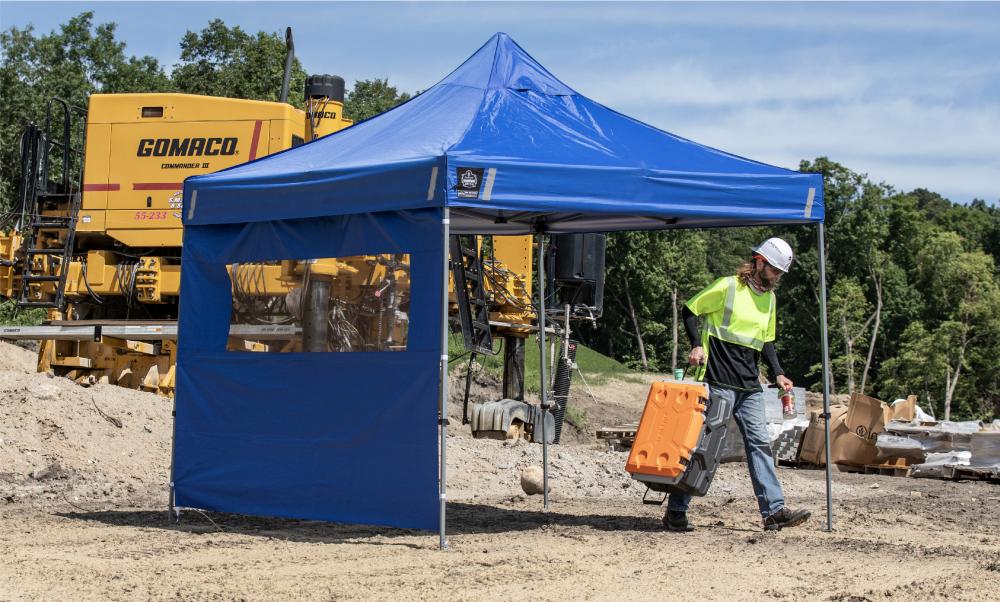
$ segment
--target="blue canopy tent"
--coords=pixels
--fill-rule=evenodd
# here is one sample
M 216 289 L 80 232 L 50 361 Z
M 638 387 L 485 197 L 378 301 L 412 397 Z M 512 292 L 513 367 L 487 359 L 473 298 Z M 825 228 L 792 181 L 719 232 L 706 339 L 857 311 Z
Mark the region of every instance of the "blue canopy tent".
M 184 186 L 184 239 L 171 506 L 437 529 L 444 546 L 448 237 L 454 233 L 527 234 L 559 233 L 776 224 L 818 224 L 822 272 L 823 185 L 821 176 L 787 170 L 739 157 L 669 134 L 609 109 L 577 93 L 551 75 L 505 34 L 498 33 L 444 80 L 402 105 L 331 136 L 224 171 L 188 179 Z M 413 302 L 408 346 L 404 353 L 239 354 L 226 351 L 232 293 L 226 265 L 240 262 L 377 253 L 410 253 Z M 824 275 L 821 279 L 825 408 L 828 394 Z M 828 469 L 828 527 L 832 525 Z M 549 407 L 544 385 L 541 406 Z

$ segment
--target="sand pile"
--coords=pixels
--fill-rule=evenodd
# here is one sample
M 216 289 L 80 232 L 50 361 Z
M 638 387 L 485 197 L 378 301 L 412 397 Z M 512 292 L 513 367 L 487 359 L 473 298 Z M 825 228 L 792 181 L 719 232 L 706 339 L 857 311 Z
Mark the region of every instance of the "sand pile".
M 152 394 L 106 385 L 84 388 L 67 379 L 35 372 L 36 355 L 13 345 L 0 342 L 0 499 L 10 502 L 26 498 L 41 500 L 59 497 L 69 492 L 70 498 L 125 495 L 158 484 L 166 488 L 169 460 L 172 401 Z

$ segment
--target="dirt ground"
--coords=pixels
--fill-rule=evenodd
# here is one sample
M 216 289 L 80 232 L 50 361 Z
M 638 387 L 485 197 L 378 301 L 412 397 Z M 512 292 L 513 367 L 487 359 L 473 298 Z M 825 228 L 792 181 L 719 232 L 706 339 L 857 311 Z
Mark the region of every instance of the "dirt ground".
M 35 372 L 32 353 L 0 342 L 0 600 L 242 600 L 307 599 L 564 600 L 568 599 L 847 600 L 983 600 L 1000 598 L 1000 489 L 998 485 L 835 473 L 834 532 L 825 532 L 824 472 L 780 468 L 788 504 L 812 509 L 814 516 L 805 526 L 776 533 L 763 533 L 744 464 L 724 464 L 708 496 L 693 502 L 690 515 L 698 530 L 688 534 L 666 533 L 660 525 L 661 507 L 641 504 L 643 490 L 624 474 L 625 453 L 609 451 L 593 439 L 593 429 L 639 418 L 647 384 L 618 381 L 594 388 L 592 398 L 577 380 L 572 403 L 585 410 L 583 429 L 565 432 L 565 443 L 552 448 L 552 492 L 549 511 L 543 511 L 541 496 L 525 496 L 518 485 L 522 468 L 540 463 L 541 448 L 533 444 L 474 439 L 460 425 L 460 389 L 455 389 L 449 449 L 448 551 L 439 552 L 437 533 L 189 511 L 177 525 L 166 516 L 171 402 L 153 395 L 104 386 L 85 388 Z M 495 385 L 480 375 L 474 385 L 473 400 L 495 396 Z

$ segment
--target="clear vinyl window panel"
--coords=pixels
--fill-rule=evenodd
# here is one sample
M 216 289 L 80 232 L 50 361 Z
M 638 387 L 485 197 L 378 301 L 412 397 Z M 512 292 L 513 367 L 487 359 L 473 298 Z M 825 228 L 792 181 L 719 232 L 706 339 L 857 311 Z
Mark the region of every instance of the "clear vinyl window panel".
M 385 254 L 329 258 L 298 259 L 256 263 L 238 263 L 227 266 L 232 286 L 232 307 L 227 350 L 235 352 L 283 353 L 292 352 L 389 352 L 406 350 L 410 308 L 410 258 L 408 254 Z

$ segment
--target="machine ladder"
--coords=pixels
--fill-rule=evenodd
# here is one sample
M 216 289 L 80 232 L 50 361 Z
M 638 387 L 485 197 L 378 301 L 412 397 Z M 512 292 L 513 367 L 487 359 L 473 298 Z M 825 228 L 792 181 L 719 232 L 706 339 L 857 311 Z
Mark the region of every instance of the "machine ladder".
M 21 148 L 20 227 L 24 233 L 21 254 L 22 265 L 20 294 L 17 299 L 19 308 L 47 308 L 64 309 L 66 281 L 73 255 L 77 221 L 82 199 L 83 153 L 73 146 L 72 125 L 74 114 L 85 115 L 83 110 L 70 105 L 62 99 L 54 98 L 48 104 L 44 130 L 31 123 L 25 130 Z M 59 137 L 52 136 L 53 106 L 58 106 L 62 114 L 62 127 Z M 45 283 L 54 283 L 54 291 L 46 290 Z M 59 153 L 57 160 L 49 157 L 53 150 Z
M 494 354 L 489 317 L 490 304 L 487 296 L 482 258 L 477 248 L 475 235 L 451 235 L 450 242 L 451 263 L 455 287 L 455 292 L 463 334 L 465 348 L 473 353 Z

